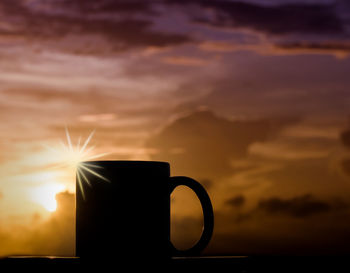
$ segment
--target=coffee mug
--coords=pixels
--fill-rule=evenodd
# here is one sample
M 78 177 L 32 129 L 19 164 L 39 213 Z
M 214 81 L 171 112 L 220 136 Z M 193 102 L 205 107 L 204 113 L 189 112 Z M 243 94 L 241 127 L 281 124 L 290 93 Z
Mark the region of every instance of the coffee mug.
M 157 259 L 168 258 L 175 256 L 196 256 L 206 247 L 210 240 L 212 235 L 214 224 L 213 208 L 209 196 L 203 187 L 196 181 L 188 177 L 179 176 L 170 178 L 170 165 L 166 162 L 142 161 L 90 161 L 80 163 L 77 173 L 76 200 L 76 255 L 81 258 L 118 257 L 122 258 L 139 257 L 147 258 L 157 257 Z M 170 241 L 170 196 L 173 190 L 179 185 L 183 185 L 193 189 L 202 204 L 204 224 L 201 237 L 195 245 L 187 250 L 177 250 Z

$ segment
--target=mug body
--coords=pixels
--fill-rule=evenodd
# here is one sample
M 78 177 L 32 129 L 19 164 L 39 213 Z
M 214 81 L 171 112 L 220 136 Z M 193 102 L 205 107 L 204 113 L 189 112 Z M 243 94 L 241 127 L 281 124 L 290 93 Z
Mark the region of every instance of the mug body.
M 119 258 L 126 259 L 134 257 L 142 257 L 146 259 L 156 258 L 170 258 L 170 199 L 169 184 L 170 168 L 168 163 L 164 162 L 140 161 L 94 161 L 92 162 L 83 162 L 77 173 L 76 200 L 76 256 L 83 258 Z

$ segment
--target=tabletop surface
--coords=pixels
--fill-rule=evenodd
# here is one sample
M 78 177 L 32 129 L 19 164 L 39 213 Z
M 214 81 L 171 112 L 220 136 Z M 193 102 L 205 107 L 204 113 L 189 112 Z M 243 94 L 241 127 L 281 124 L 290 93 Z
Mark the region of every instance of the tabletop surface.
M 29 269 L 32 267 L 36 269 L 45 268 L 53 268 L 78 270 L 87 268 L 98 267 L 102 268 L 106 265 L 118 268 L 118 265 L 128 266 L 132 268 L 144 269 L 148 267 L 159 267 L 165 272 L 181 271 L 182 272 L 204 271 L 223 272 L 317 272 L 326 270 L 334 273 L 337 269 L 348 273 L 350 269 L 350 255 L 348 256 L 214 256 L 192 257 L 174 257 L 166 261 L 161 261 L 155 257 L 154 260 L 142 260 L 142 258 L 134 257 L 127 260 L 120 260 L 118 257 L 105 259 L 95 259 L 84 260 L 77 257 L 36 256 L 20 256 L 4 257 L 0 259 L 0 270 L 9 267 L 22 267 Z

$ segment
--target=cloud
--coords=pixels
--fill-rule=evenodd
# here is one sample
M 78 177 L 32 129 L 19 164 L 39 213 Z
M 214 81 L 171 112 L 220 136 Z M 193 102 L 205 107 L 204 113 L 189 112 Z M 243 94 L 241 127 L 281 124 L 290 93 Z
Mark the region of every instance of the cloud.
M 163 58 L 163 62 L 167 64 L 177 65 L 184 66 L 204 66 L 208 64 L 208 60 L 200 58 L 189 57 L 185 56 L 168 56 L 170 57 L 165 57 Z
M 245 206 L 237 210 L 236 201 L 233 206 L 227 203 L 228 210 L 215 210 L 215 228 L 213 237 L 205 253 L 211 255 L 236 255 L 289 254 L 298 255 L 347 253 L 349 249 L 349 240 L 343 240 L 349 236 L 349 223 L 343 219 L 349 214 L 349 203 L 343 202 L 341 198 L 336 197 L 332 199 L 323 200 L 311 194 L 305 194 L 289 198 L 274 197 L 260 200 L 251 210 Z M 183 245 L 189 245 L 191 241 L 198 237 L 198 231 L 203 224 L 200 220 L 193 217 L 179 218 L 172 225 L 174 242 Z M 242 200 L 239 196 L 233 196 L 232 200 Z M 249 201 L 244 197 L 245 202 Z
M 201 185 L 202 185 L 207 189 L 209 189 L 213 187 L 214 185 L 214 181 L 213 181 L 209 179 L 202 179 L 199 181 Z
M 340 133 L 340 139 L 343 145 L 349 150 L 350 148 L 350 129 L 347 129 Z M 350 175 L 350 158 L 345 158 L 341 163 L 341 165 L 343 169 L 346 173 Z
M 255 220 L 261 217 L 271 218 L 281 217 L 279 216 L 290 218 L 302 218 L 304 219 L 316 215 L 326 213 L 337 213 L 346 210 L 350 207 L 348 203 L 344 202 L 342 198 L 338 197 L 328 200 L 323 200 L 316 198 L 311 194 L 303 194 L 305 195 L 300 195 L 290 198 L 283 198 L 275 196 L 270 198 L 260 199 L 254 208 L 243 211 L 236 212 L 231 210 L 229 211 L 232 215 L 231 222 L 240 223 L 243 221 Z M 242 195 L 237 195 L 230 198 L 225 201 L 226 208 L 236 208 L 243 207 L 243 205 L 247 203 L 246 197 Z M 223 213 L 222 211 L 217 213 Z
M 0 200 L 4 198 L 2 197 L 4 197 L 2 192 L 0 190 Z
M 330 146 L 334 142 L 323 140 L 319 140 L 312 139 L 308 141 L 306 140 L 294 140 L 289 139 L 285 140 L 275 140 L 270 142 L 264 143 L 255 143 L 250 146 L 249 150 L 250 154 L 255 155 L 261 156 L 265 158 L 287 160 L 313 159 L 322 158 L 326 158 L 331 153 Z
M 116 117 L 116 115 L 112 113 L 101 113 L 103 114 L 99 114 L 93 115 L 94 114 L 88 115 L 80 115 L 78 119 L 83 122 L 96 122 L 111 121 L 115 119 Z
M 231 160 L 236 160 L 246 156 L 249 146 L 256 142 L 264 141 L 278 133 L 282 128 L 290 123 L 290 120 L 251 120 L 233 121 L 217 116 L 209 111 L 206 110 L 202 111 L 197 111 L 185 116 L 180 117 L 165 127 L 158 133 L 152 136 L 145 144 L 147 148 L 151 148 L 158 152 L 151 155 L 152 159 L 170 161 L 175 169 L 184 174 L 193 176 L 199 179 L 215 179 L 232 173 L 234 170 L 231 166 Z
M 282 56 L 285 55 L 312 54 L 330 54 L 340 59 L 348 57 L 350 50 L 350 45 L 348 41 L 301 41 L 303 40 L 291 42 L 281 40 L 283 41 L 273 42 L 267 40 L 256 43 L 240 43 L 236 41 L 207 41 L 201 42 L 198 46 L 200 50 L 209 52 L 230 53 L 238 51 L 253 51 L 263 56 L 270 55 Z
M 344 146 L 348 148 L 349 150 L 350 148 L 350 129 L 348 129 L 344 130 L 340 135 L 340 138 Z
M 281 42 L 274 45 L 276 51 L 282 51 L 286 53 L 303 54 L 303 53 L 308 54 L 333 54 L 340 58 L 344 58 L 348 56 L 350 52 L 350 43 L 347 41 L 331 41 L 317 42 L 302 41 L 298 42 Z
M 35 50 L 58 50 L 79 55 L 109 55 L 137 48 L 164 48 L 202 41 L 202 49 L 226 52 L 234 50 L 251 50 L 264 54 L 289 54 L 318 53 L 333 54 L 339 57 L 344 57 L 348 55 L 349 49 L 348 22 L 343 14 L 343 10 L 347 11 L 350 7 L 342 2 L 333 4 L 321 3 L 288 3 L 282 2 L 268 5 L 259 3 L 250 3 L 246 1 L 216 1 L 194 0 L 183 2 L 175 0 L 166 0 L 155 3 L 151 1 L 124 1 L 102 0 L 97 2 L 92 0 L 82 1 L 74 0 L 38 1 L 4 0 L 0 3 L 1 10 L 0 15 L 6 18 L 6 23 L 0 24 L 0 37 L 10 46 L 12 42 L 17 45 L 27 43 Z M 199 28 L 199 33 L 204 35 L 193 35 L 190 30 L 197 27 L 199 23 L 220 28 L 230 28 L 242 33 L 246 36 L 255 36 L 255 40 L 265 39 L 266 44 L 238 44 L 238 46 L 220 45 L 220 41 L 211 41 L 215 37 Z M 161 18 L 176 12 L 181 12 L 184 28 L 180 31 L 169 31 L 170 27 L 162 22 Z M 192 60 L 188 57 L 171 57 L 163 61 L 168 63 L 194 66 L 201 65 L 206 60 Z M 264 35 L 280 37 L 273 40 Z M 236 43 L 240 39 L 234 39 Z
M 10 118 L 18 119 L 19 115 L 22 120 L 28 117 L 30 108 L 31 119 L 35 118 L 42 120 L 46 117 L 41 114 L 46 110 L 51 113 L 48 120 L 52 127 L 56 125 L 54 121 L 60 120 L 69 119 L 71 124 L 74 121 L 83 123 L 88 127 L 87 123 L 93 123 L 99 126 L 104 122 L 117 123 L 116 126 L 125 125 L 125 127 L 134 127 L 142 125 L 150 117 L 156 116 L 159 110 L 166 108 L 157 102 L 157 95 L 152 96 L 146 96 L 146 94 L 139 94 L 146 97 L 143 101 L 144 105 L 137 98 L 129 97 L 122 92 L 119 93 L 107 90 L 102 91 L 92 88 L 85 90 L 78 90 L 70 91 L 63 89 L 51 89 L 40 86 L 26 86 L 20 89 L 19 87 L 4 89 L 0 92 L 3 96 L 0 100 L 1 107 L 0 112 L 6 112 Z M 60 115 L 53 115 L 57 111 Z M 65 110 L 62 115 L 62 108 Z M 134 123 L 140 120 L 138 124 Z M 138 103 L 136 108 L 136 101 Z
M 349 223 L 343 219 L 348 215 L 350 206 L 343 197 L 337 196 L 330 198 L 324 199 L 312 194 L 301 194 L 290 198 L 272 197 L 259 200 L 254 206 L 250 207 L 249 198 L 245 198 L 247 204 L 238 210 L 226 203 L 227 208 L 219 211 L 215 211 L 215 231 L 211 242 L 207 251 L 213 255 L 237 255 L 288 254 L 299 255 L 343 253 L 347 253 L 349 249 L 349 240 L 343 240 L 348 237 L 349 231 Z
M 336 59 L 316 56 L 309 56 L 263 57 L 246 52 L 238 58 L 232 55 L 227 55 L 225 59 L 225 69 L 222 69 L 222 80 L 216 80 L 212 87 L 212 92 L 186 105 L 187 109 L 199 105 L 204 105 L 226 116 L 233 115 L 240 117 L 249 116 L 258 116 L 262 117 L 271 116 L 288 116 L 292 115 L 300 117 L 332 115 L 342 117 L 348 110 L 348 81 L 345 73 L 349 68 L 349 62 Z
M 68 192 L 63 192 L 56 195 L 56 198 L 58 206 L 56 211 L 52 215 L 50 219 L 33 231 L 27 241 L 32 246 L 34 254 L 42 252 L 44 254 L 64 256 L 75 256 L 75 195 Z
M 225 204 L 230 206 L 233 207 L 241 207 L 245 204 L 245 200 L 246 201 L 244 196 L 242 195 L 237 195 L 225 201 Z
M 0 249 L 0 256 L 11 255 L 46 255 L 69 256 L 75 256 L 75 195 L 68 192 L 63 192 L 56 195 L 56 198 L 58 206 L 56 211 L 52 214 L 48 220 L 42 221 L 40 215 L 36 213 L 33 216 L 31 225 L 16 225 L 9 228 L 2 224 L 0 227 L 0 238 L 1 242 Z
M 10 26 L 7 34 L 20 36 L 38 45 L 46 45 L 42 42 L 49 42 L 50 49 L 59 49 L 68 51 L 79 54 L 95 54 L 106 51 L 117 52 L 127 50 L 131 48 L 149 46 L 162 47 L 181 44 L 191 41 L 186 35 L 174 33 L 157 31 L 152 29 L 153 23 L 153 16 L 154 14 L 152 5 L 143 1 L 132 2 L 103 0 L 96 4 L 96 1 L 52 1 L 49 3 L 46 1 L 38 1 L 34 3 L 17 0 L 10 1 L 6 0 L 1 2 L 0 6 Z M 86 43 L 85 38 L 91 36 L 96 36 L 94 40 Z M 100 37 L 101 43 L 96 42 Z M 80 40 L 75 38 L 80 36 Z M 66 46 L 67 42 L 70 46 Z
M 343 23 L 338 15 L 334 4 L 307 4 L 299 3 L 291 4 L 263 5 L 239 1 L 211 1 L 193 0 L 186 3 L 196 4 L 204 9 L 209 10 L 210 16 L 206 13 L 193 13 L 193 21 L 218 27 L 237 27 L 248 28 L 265 33 L 278 35 L 291 34 L 328 34 L 332 35 L 342 33 L 345 31 Z
M 230 29 L 236 32 L 240 32 L 244 37 L 255 36 L 255 39 L 247 40 L 237 38 L 226 40 L 212 40 L 208 37 L 199 44 L 201 50 L 225 53 L 241 50 L 248 51 L 253 51 L 263 55 L 316 54 L 331 54 L 339 58 L 344 58 L 348 56 L 350 51 L 349 40 L 350 42 L 349 23 L 347 16 L 350 6 L 343 1 L 337 1 L 333 3 L 323 3 L 317 2 L 309 3 L 276 1 L 267 5 L 259 1 L 211 1 L 193 0 L 186 3 L 191 4 L 188 12 L 190 17 L 194 22 L 217 28 L 217 32 L 221 29 Z M 178 1 L 169 1 L 179 3 Z
M 104 0 L 97 2 L 93 0 L 87 0 L 83 1 L 77 0 L 62 0 L 58 2 L 59 6 L 60 6 L 66 9 L 72 9 L 76 11 L 83 12 L 86 14 L 92 14 L 104 12 L 132 13 L 139 14 L 156 14 L 155 8 L 154 10 L 150 1 L 135 0 L 131 1 L 125 0 Z
M 282 199 L 278 197 L 274 197 L 267 199 L 261 200 L 258 204 L 257 209 L 271 214 L 280 214 L 300 218 L 308 217 L 309 216 L 320 213 L 327 212 L 331 209 L 331 205 L 328 203 L 321 200 L 315 199 L 311 194 L 307 194 L 302 196 L 298 196 L 290 199 Z

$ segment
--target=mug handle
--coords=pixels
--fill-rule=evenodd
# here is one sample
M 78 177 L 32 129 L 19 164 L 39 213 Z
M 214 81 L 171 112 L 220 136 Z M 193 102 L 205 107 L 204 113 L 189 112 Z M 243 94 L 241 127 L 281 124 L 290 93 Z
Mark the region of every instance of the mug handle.
M 200 201 L 202 207 L 204 224 L 202 234 L 199 240 L 194 246 L 189 249 L 185 250 L 177 250 L 170 241 L 170 248 L 171 246 L 173 256 L 194 256 L 199 255 L 202 250 L 207 246 L 212 236 L 214 225 L 214 219 L 213 208 L 209 196 L 204 188 L 200 183 L 193 179 L 188 177 L 182 176 L 177 176 L 173 177 L 170 177 L 170 195 L 176 187 L 182 185 L 186 186 L 192 189 L 196 194 Z

